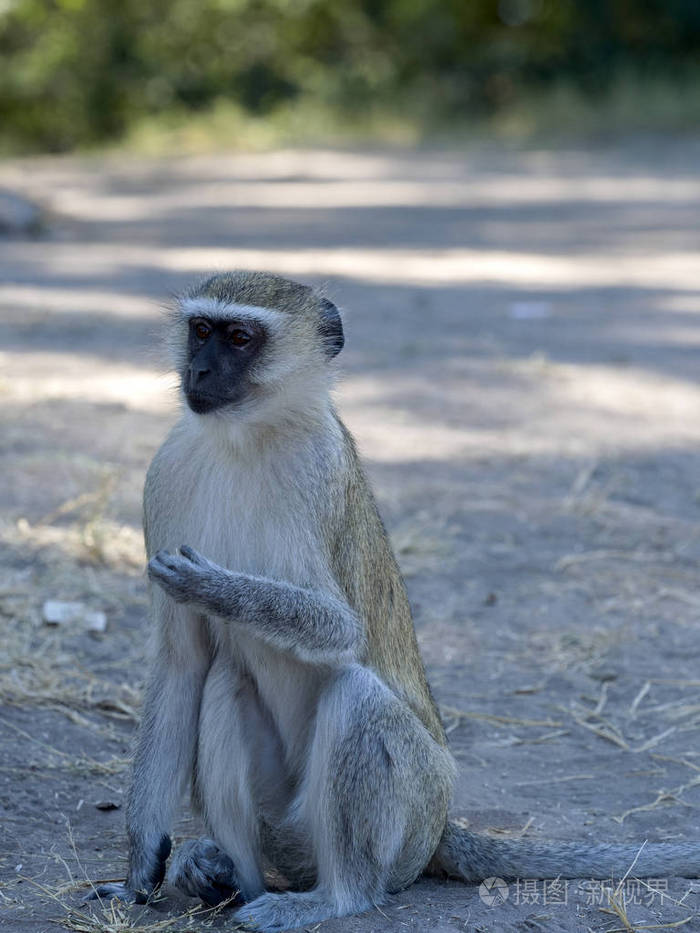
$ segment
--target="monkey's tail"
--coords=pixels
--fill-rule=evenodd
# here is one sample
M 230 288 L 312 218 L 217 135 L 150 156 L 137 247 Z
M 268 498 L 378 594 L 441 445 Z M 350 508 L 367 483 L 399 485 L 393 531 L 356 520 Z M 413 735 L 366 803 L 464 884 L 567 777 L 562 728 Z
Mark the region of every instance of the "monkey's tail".
M 533 843 L 520 840 L 501 840 L 470 832 L 449 821 L 429 868 L 430 872 L 443 873 L 467 882 L 479 882 L 494 876 L 505 880 L 563 878 L 607 879 L 623 877 L 629 869 L 632 876 L 640 878 L 700 877 L 700 843 L 627 845 L 609 844 L 588 845 L 576 843 Z

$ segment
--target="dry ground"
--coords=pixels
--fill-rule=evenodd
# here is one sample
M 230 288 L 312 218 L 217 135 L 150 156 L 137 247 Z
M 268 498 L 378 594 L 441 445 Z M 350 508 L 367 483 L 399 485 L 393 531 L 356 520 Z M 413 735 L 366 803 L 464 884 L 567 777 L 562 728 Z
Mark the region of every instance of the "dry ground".
M 139 498 L 145 466 L 174 418 L 176 397 L 152 350 L 160 300 L 202 271 L 231 267 L 265 268 L 323 284 L 346 311 L 347 344 L 338 406 L 359 440 L 408 583 L 422 648 L 460 768 L 453 811 L 474 827 L 536 839 L 685 840 L 700 839 L 700 453 L 700 143 L 651 140 L 604 151 L 428 153 L 287 152 L 260 156 L 217 156 L 168 162 L 56 159 L 0 165 L 0 184 L 39 200 L 46 212 L 41 233 L 0 240 L 0 458 L 0 613 L 2 617 L 0 744 L 0 925 L 12 931 L 149 927 L 193 906 L 172 896 L 119 920 L 75 914 L 83 881 L 124 876 L 123 799 L 147 648 Z M 474 887 L 422 881 L 374 913 L 321 925 L 324 931 L 600 931 L 685 922 L 684 930 L 700 930 L 699 884 L 661 878 L 647 888 L 628 883 L 618 892 L 572 883 L 563 890 L 511 885 L 507 904 L 489 907 Z M 105 635 L 88 635 L 81 620 L 50 629 L 41 621 L 41 604 L 47 599 L 77 600 L 109 617 Z M 181 929 L 231 928 L 226 914 L 181 920 Z M 176 835 L 197 832 L 185 816 Z

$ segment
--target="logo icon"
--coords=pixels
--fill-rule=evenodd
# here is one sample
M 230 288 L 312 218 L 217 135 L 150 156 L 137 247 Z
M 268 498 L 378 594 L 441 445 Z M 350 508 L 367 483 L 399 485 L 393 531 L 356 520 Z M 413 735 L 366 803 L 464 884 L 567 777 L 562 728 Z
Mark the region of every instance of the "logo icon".
M 509 887 L 503 879 L 496 877 L 490 877 L 482 882 L 479 887 L 479 895 L 483 903 L 490 907 L 501 905 L 506 902 L 509 896 Z

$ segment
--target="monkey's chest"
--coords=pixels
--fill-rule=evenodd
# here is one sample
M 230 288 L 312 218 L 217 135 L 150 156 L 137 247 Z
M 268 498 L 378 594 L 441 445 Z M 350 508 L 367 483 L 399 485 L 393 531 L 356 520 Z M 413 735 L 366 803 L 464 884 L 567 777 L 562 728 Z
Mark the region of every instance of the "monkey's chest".
M 159 532 L 153 533 L 152 550 L 163 548 L 173 550 L 184 544 L 189 544 L 209 559 L 232 571 L 267 577 L 303 586 L 323 588 L 333 587 L 321 530 L 322 520 L 317 508 L 294 484 L 283 484 L 261 464 L 258 469 L 223 469 L 201 459 L 193 463 L 188 482 L 181 482 L 175 492 L 177 506 L 169 510 L 166 503 L 160 504 L 160 514 L 172 516 L 166 523 L 155 520 L 148 523 Z M 303 750 L 323 679 L 321 673 L 266 645 L 240 627 L 212 617 L 210 631 L 219 656 L 228 658 L 232 666 L 255 682 L 257 695 L 283 745 L 289 765 L 293 768 L 292 759 Z
M 263 471 L 233 470 L 215 476 L 200 475 L 199 482 L 182 496 L 185 502 L 184 519 L 172 532 L 170 542 L 161 546 L 177 547 L 184 543 L 195 548 L 208 558 L 230 570 L 275 578 L 302 585 L 323 585 L 327 583 L 328 568 L 318 518 L 314 510 L 294 486 L 278 484 Z
M 218 476 L 217 496 L 207 483 L 201 483 L 188 500 L 189 519 L 177 544 L 188 543 L 208 558 L 230 570 L 281 580 L 299 585 L 325 587 L 329 585 L 329 573 L 315 512 L 294 488 L 279 486 L 263 473 L 257 476 L 233 472 L 227 477 Z M 305 745 L 309 713 L 314 709 L 322 678 L 306 666 L 261 642 L 243 628 L 212 617 L 210 631 L 219 653 L 227 655 L 232 663 L 255 682 L 259 699 L 275 725 L 288 754 L 293 756 Z

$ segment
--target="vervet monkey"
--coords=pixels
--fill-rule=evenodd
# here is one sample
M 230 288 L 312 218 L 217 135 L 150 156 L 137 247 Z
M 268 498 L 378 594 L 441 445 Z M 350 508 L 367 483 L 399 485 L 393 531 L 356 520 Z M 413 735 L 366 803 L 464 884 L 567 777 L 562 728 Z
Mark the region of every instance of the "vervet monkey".
M 350 436 L 329 397 L 334 358 L 345 342 L 337 307 L 310 288 L 266 273 L 235 272 L 211 277 L 181 297 L 171 318 L 170 343 L 187 407 L 148 469 L 144 498 L 145 530 L 157 650 L 146 695 L 127 810 L 129 865 L 126 883 L 99 887 L 96 893 L 144 902 L 164 880 L 174 814 L 188 783 L 209 838 L 185 844 L 171 862 L 168 881 L 211 905 L 232 896 L 238 905 L 234 919 L 262 931 L 287 930 L 372 908 L 428 871 L 474 882 L 488 878 L 605 877 L 624 872 L 634 860 L 637 876 L 697 875 L 700 869 L 699 844 L 646 846 L 596 846 L 502 841 L 475 835 L 446 820 L 455 770 L 440 718 L 426 680 L 402 578 Z M 287 880 L 286 890 L 266 890 L 264 871 L 274 869 Z

